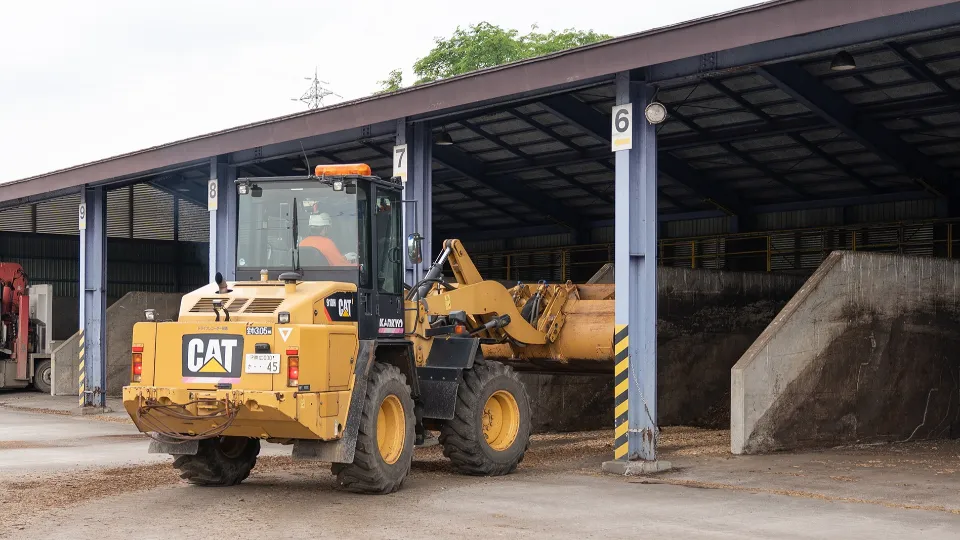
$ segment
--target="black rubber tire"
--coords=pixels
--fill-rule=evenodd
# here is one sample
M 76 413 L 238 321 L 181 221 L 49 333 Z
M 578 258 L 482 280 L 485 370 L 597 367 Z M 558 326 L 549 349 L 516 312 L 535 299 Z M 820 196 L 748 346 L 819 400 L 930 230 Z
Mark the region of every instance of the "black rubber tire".
M 260 439 L 241 437 L 219 437 L 200 441 L 197 455 L 177 455 L 173 467 L 180 471 L 180 477 L 191 484 L 205 486 L 230 486 L 238 484 L 247 478 L 255 465 L 260 451 Z
M 409 387 L 404 376 L 397 367 L 381 363 L 375 363 L 371 368 L 364 401 L 353 463 L 333 463 L 331 470 L 336 475 L 339 487 L 345 491 L 374 494 L 388 494 L 398 490 L 409 473 L 412 463 L 415 438 L 415 424 L 414 405 Z M 405 424 L 404 443 L 399 457 L 395 463 L 389 464 L 381 457 L 377 441 L 377 422 L 380 405 L 390 395 L 396 395 L 402 406 Z
M 34 368 L 34 377 L 33 386 L 35 390 L 46 394 L 50 394 L 52 381 L 52 369 L 51 360 L 45 359 L 36 362 Z
M 532 423 L 530 402 L 524 386 L 513 369 L 497 361 L 477 359 L 472 368 L 463 372 L 463 381 L 459 386 L 454 418 L 442 424 L 439 439 L 444 454 L 459 472 L 470 475 L 489 476 L 505 475 L 514 472 L 522 461 L 529 444 Z M 512 394 L 519 408 L 520 420 L 516 438 L 511 446 L 501 451 L 494 450 L 485 439 L 482 426 L 484 406 L 491 395 L 501 389 Z

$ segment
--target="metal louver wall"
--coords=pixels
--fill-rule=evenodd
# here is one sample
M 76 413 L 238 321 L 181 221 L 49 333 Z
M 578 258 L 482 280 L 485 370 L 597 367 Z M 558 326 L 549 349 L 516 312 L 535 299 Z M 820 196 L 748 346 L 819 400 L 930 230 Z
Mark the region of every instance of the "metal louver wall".
M 209 215 L 205 208 L 182 199 L 179 203 L 180 242 L 174 242 L 173 213 L 173 195 L 144 184 L 107 191 L 108 269 L 108 297 L 116 298 L 131 291 L 187 292 L 207 283 Z M 29 205 L 0 210 L 0 261 L 20 263 L 34 284 L 53 284 L 55 297 L 74 297 L 78 295 L 79 263 L 79 242 L 77 213 L 80 197 L 76 194 Z
M 28 205 L 5 210 L 0 213 L 0 231 L 6 231 L 29 232 L 33 231 L 33 205 Z
M 37 204 L 36 232 L 42 234 L 72 235 L 79 236 L 78 225 L 78 211 L 80 200 L 79 194 L 74 194 L 43 202 Z
M 188 201 L 181 199 L 179 202 L 179 240 L 190 242 L 209 242 L 209 213 L 207 209 Z
M 133 238 L 143 239 L 174 240 L 173 221 L 173 196 L 169 193 L 152 188 L 144 184 L 133 185 L 134 193 L 133 222 Z

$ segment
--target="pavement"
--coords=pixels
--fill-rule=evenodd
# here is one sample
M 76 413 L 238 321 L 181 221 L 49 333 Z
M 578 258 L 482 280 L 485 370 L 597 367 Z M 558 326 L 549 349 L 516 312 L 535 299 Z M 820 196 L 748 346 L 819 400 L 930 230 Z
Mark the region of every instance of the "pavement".
M 206 534 L 240 538 L 398 538 L 402 537 L 471 538 L 554 538 L 645 537 L 659 534 L 682 538 L 960 538 L 960 441 L 934 441 L 903 445 L 867 446 L 761 456 L 730 456 L 728 432 L 666 427 L 661 436 L 660 454 L 675 465 L 669 472 L 643 478 L 600 474 L 600 464 L 613 452 L 609 432 L 538 435 L 517 473 L 496 479 L 456 475 L 438 447 L 417 449 L 411 473 L 400 492 L 385 496 L 352 495 L 337 491 L 328 464 L 290 460 L 288 447 L 266 444 L 253 474 L 244 484 L 230 488 L 199 488 L 181 483 L 166 456 L 146 454 L 147 440 L 122 416 L 74 417 L 42 400 L 26 397 L 12 400 L 0 394 L 0 436 L 0 538 L 18 539 L 95 537 L 107 540 L 193 537 Z M 23 403 L 43 406 L 30 408 L 57 412 L 40 413 L 22 409 Z
M 23 474 L 40 472 L 51 473 L 95 467 L 119 467 L 171 461 L 168 455 L 147 454 L 149 439 L 137 430 L 118 401 L 107 404 L 114 412 L 92 416 L 80 416 L 75 397 L 46 396 L 38 393 L 0 393 L 0 481 Z M 289 447 L 278 445 L 265 445 L 263 453 L 267 455 L 290 455 Z

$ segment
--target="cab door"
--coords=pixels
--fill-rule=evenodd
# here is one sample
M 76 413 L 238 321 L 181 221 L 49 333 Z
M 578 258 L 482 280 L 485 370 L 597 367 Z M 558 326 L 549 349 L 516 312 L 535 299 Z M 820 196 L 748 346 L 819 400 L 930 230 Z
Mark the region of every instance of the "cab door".
M 373 210 L 374 239 L 374 282 L 376 309 L 377 339 L 404 338 L 403 287 L 402 214 L 400 192 L 377 187 L 375 189 L 375 206 Z

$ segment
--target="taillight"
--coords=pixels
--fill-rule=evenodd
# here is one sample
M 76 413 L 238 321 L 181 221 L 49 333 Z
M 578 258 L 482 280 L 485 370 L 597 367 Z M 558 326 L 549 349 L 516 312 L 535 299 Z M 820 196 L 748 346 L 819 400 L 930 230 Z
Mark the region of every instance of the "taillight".
M 143 345 L 134 345 L 132 349 L 132 382 L 140 382 L 142 374 L 142 357 Z
M 467 330 L 465 325 L 460 324 L 456 324 L 454 330 L 456 334 L 462 334 L 466 333 Z
M 297 387 L 299 384 L 299 356 L 288 356 L 288 386 L 293 387 Z

